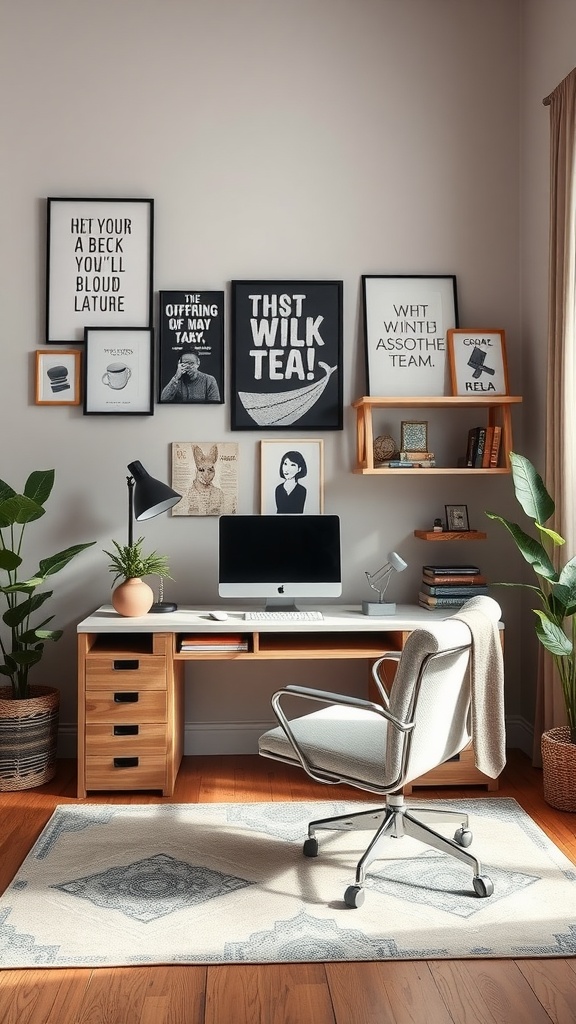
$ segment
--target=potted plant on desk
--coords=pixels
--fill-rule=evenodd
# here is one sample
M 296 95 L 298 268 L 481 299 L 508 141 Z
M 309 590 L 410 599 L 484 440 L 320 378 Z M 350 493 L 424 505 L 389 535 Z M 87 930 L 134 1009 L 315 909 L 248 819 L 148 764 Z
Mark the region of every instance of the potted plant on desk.
M 555 505 L 540 476 L 527 458 L 510 452 L 510 460 L 516 498 L 540 536 L 540 541 L 527 534 L 517 525 L 492 512 L 485 512 L 489 518 L 501 522 L 510 533 L 519 551 L 534 571 L 538 579 L 538 584 L 498 584 L 512 586 L 524 586 L 538 596 L 540 607 L 533 609 L 536 616 L 536 633 L 540 642 L 551 654 L 561 684 L 568 725 L 551 729 L 543 733 L 541 743 L 544 780 L 544 797 L 553 807 L 576 812 L 576 556 L 557 571 L 551 557 L 556 549 L 565 543 L 564 537 L 544 525 L 554 513 Z
M 25 790 L 49 781 L 56 772 L 56 751 L 59 711 L 59 690 L 51 686 L 30 684 L 29 673 L 42 659 L 45 641 L 58 641 L 63 631 L 45 628 L 54 616 L 49 616 L 34 624 L 31 617 L 52 597 L 53 591 L 38 592 L 46 580 L 61 570 L 80 552 L 95 542 L 74 545 L 40 561 L 36 572 L 31 578 L 22 573 L 24 535 L 28 524 L 41 518 L 45 513 L 44 506 L 53 488 L 55 470 L 32 472 L 26 482 L 23 493 L 19 494 L 8 484 L 0 480 L 0 589 L 5 605 L 0 633 L 0 673 L 10 681 L 0 688 L 0 791 Z
M 109 569 L 114 575 L 112 588 L 118 579 L 123 578 L 123 582 L 112 591 L 112 605 L 119 614 L 126 616 L 137 616 L 145 614 L 150 610 L 154 602 L 154 595 L 152 589 L 141 577 L 148 575 L 157 575 L 163 578 L 172 579 L 166 556 L 158 555 L 154 550 L 148 557 L 141 552 L 144 538 L 140 537 L 136 542 L 123 546 L 113 539 L 114 552 L 103 550 L 110 559 Z

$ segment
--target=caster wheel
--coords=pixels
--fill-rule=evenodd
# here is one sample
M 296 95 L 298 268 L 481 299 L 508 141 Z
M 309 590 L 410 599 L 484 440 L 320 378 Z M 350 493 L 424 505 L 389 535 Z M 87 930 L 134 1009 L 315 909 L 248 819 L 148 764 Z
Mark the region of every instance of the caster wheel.
M 364 903 L 365 895 L 364 889 L 360 886 L 356 885 L 352 885 L 347 888 L 344 895 L 344 900 L 346 905 L 351 908 L 358 908 Z
M 494 890 L 494 886 L 492 881 L 487 875 L 478 875 L 473 878 L 473 885 L 476 895 L 482 898 L 488 897 L 492 895 Z
M 314 837 L 305 840 L 303 847 L 303 852 L 304 856 L 313 858 L 318 856 L 318 840 Z
M 460 846 L 465 848 L 470 846 L 472 842 L 473 836 L 471 830 L 463 827 L 458 828 L 454 835 L 454 841 Z

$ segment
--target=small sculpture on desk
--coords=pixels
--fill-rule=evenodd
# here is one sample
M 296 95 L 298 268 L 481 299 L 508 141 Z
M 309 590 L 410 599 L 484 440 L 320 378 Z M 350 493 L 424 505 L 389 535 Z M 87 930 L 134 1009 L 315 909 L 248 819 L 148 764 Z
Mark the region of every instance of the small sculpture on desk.
M 443 526 L 441 518 L 436 518 L 434 519 L 433 528 L 433 532 L 438 533 L 444 532 L 443 531 Z

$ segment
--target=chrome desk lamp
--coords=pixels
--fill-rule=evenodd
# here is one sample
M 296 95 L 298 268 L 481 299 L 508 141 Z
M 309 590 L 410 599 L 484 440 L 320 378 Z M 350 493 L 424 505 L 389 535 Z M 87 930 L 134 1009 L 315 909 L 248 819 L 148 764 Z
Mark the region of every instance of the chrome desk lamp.
M 386 563 L 373 573 L 366 572 L 365 575 L 371 588 L 378 594 L 379 598 L 378 602 L 362 601 L 362 612 L 367 615 L 384 616 L 394 615 L 396 611 L 396 603 L 384 603 L 384 595 L 389 583 L 393 571 L 402 572 L 407 568 L 407 564 L 397 552 L 393 551 L 388 554 Z

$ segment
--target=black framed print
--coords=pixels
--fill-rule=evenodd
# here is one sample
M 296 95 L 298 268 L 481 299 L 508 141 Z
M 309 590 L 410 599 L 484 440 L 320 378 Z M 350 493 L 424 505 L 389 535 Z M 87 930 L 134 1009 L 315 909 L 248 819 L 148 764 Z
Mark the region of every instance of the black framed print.
M 154 207 L 152 199 L 127 199 L 55 198 L 47 198 L 46 325 L 46 343 L 55 344 L 84 342 L 84 327 L 125 327 L 151 328 L 153 311 L 153 217 Z
M 84 414 L 120 414 L 153 415 L 153 329 L 123 328 L 85 328 L 84 389 Z
M 367 395 L 376 397 L 441 396 L 451 394 L 446 339 L 448 329 L 458 326 L 456 275 L 362 275 Z
M 159 291 L 159 403 L 182 403 L 209 404 L 224 403 L 224 291 L 196 291 Z
M 342 344 L 342 281 L 257 281 L 232 281 L 232 329 L 231 430 L 340 430 L 343 426 Z

